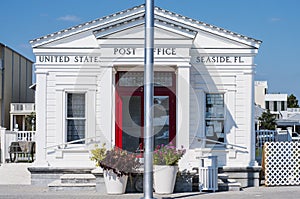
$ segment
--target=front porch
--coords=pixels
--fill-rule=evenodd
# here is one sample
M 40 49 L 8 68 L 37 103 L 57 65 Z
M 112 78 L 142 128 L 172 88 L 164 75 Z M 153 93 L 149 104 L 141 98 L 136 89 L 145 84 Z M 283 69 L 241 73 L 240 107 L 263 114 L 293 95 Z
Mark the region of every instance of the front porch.
M 35 159 L 35 131 L 9 131 L 4 128 L 0 128 L 0 133 L 1 137 L 0 141 L 1 145 L 1 163 L 4 164 L 10 162 L 26 161 L 31 162 Z
M 9 162 L 26 161 L 33 161 L 35 152 L 35 140 L 36 142 L 35 133 L 36 133 L 35 128 L 35 103 L 12 103 L 10 106 L 10 130 L 0 127 L 1 139 L 0 138 L 1 148 L 1 156 L 0 160 L 2 164 Z

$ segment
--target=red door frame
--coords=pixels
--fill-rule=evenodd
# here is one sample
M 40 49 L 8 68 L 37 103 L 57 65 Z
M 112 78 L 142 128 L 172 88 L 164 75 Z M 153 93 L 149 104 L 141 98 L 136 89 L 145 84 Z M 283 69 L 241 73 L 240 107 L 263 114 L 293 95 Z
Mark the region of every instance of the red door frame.
M 116 130 L 115 135 L 115 145 L 120 148 L 122 148 L 122 132 L 123 134 L 122 127 L 123 127 L 122 120 L 122 107 L 123 105 L 121 97 L 124 96 L 140 96 L 141 98 L 141 112 L 142 110 L 141 117 L 141 126 L 143 127 L 144 121 L 144 111 L 143 107 L 144 101 L 143 94 L 143 87 L 137 87 L 139 88 L 133 87 L 126 87 L 119 88 L 117 86 L 116 92 L 116 96 L 115 94 L 116 100 L 116 111 L 115 109 L 116 114 L 115 129 Z M 141 133 L 143 136 L 143 128 L 141 129 Z
M 121 149 L 123 145 L 122 140 L 122 132 L 123 134 L 122 127 L 122 103 L 121 96 L 141 96 L 141 111 L 142 109 L 141 118 L 141 126 L 143 127 L 144 124 L 144 97 L 143 86 L 139 87 L 122 86 L 118 86 L 119 74 L 118 72 L 116 75 L 116 81 L 115 104 L 115 108 L 116 106 L 115 113 L 116 117 L 115 126 L 115 145 Z M 172 87 L 160 87 L 154 86 L 154 96 L 169 96 L 169 142 L 173 141 L 173 144 L 176 144 L 176 82 L 175 73 L 172 76 Z M 140 143 L 143 143 L 143 128 L 141 129 L 141 138 Z M 141 144 L 141 149 L 143 147 Z

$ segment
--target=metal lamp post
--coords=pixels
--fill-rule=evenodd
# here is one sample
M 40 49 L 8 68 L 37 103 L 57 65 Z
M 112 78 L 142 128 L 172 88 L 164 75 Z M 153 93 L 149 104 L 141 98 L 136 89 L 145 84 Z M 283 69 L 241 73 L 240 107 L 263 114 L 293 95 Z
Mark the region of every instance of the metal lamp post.
M 154 0 L 146 0 L 145 13 L 145 47 L 144 76 L 144 108 L 145 112 L 144 119 L 144 144 L 145 148 L 144 153 L 144 181 L 143 183 L 144 199 L 152 199 L 153 197 L 153 137 L 153 112 L 152 108 L 153 104 L 153 96 L 154 90 L 153 85 L 154 85 L 153 81 L 153 77 L 154 51 L 153 53 L 154 47 Z

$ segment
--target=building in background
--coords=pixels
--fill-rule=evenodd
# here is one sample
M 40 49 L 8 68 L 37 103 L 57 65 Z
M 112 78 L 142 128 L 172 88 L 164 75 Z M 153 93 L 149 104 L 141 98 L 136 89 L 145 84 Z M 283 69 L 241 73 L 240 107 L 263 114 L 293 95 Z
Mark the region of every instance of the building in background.
M 268 110 L 276 116 L 276 126 L 278 130 L 284 130 L 291 129 L 291 132 L 300 134 L 300 108 L 288 108 L 287 102 L 288 100 L 288 94 L 274 93 L 268 93 L 268 86 L 267 81 L 255 81 L 255 122 L 256 130 L 260 129 L 259 128 L 259 122 L 258 118 L 261 116 L 264 111 Z
M 268 93 L 268 86 L 267 81 L 255 81 L 255 104 L 261 108 L 267 110 L 269 110 L 272 114 L 276 115 L 276 118 L 279 119 L 283 117 L 283 116 L 282 112 L 287 111 L 287 104 L 288 94 L 274 93 Z
M 271 113 L 277 116 L 275 117 L 278 119 L 282 118 L 282 116 L 281 112 L 287 110 L 287 102 L 288 94 L 266 94 L 265 99 L 265 109 L 270 110 Z
M 265 109 L 265 97 L 267 93 L 268 87 L 267 81 L 255 81 L 255 104 L 260 107 L 260 108 Z
M 10 115 L 11 103 L 34 103 L 34 91 L 29 88 L 32 83 L 33 61 L 27 58 L 5 45 L 0 43 L 0 96 L 0 112 L 0 116 L 1 126 L 10 129 Z M 22 127 L 24 120 L 24 115 L 15 118 L 16 121 L 11 121 L 18 126 Z

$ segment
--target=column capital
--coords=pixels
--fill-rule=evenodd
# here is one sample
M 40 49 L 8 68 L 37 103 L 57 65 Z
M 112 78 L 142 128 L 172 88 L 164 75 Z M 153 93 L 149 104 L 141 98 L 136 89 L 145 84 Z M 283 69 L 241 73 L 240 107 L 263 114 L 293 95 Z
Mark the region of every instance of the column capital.
M 38 75 L 48 75 L 50 73 L 47 71 L 36 71 L 35 74 Z
M 191 64 L 189 63 L 185 63 L 183 64 L 177 65 L 177 68 L 190 68 L 191 66 Z
M 113 68 L 114 66 L 114 62 L 112 61 L 108 61 L 106 62 L 102 62 L 100 63 L 100 67 L 105 68 Z

